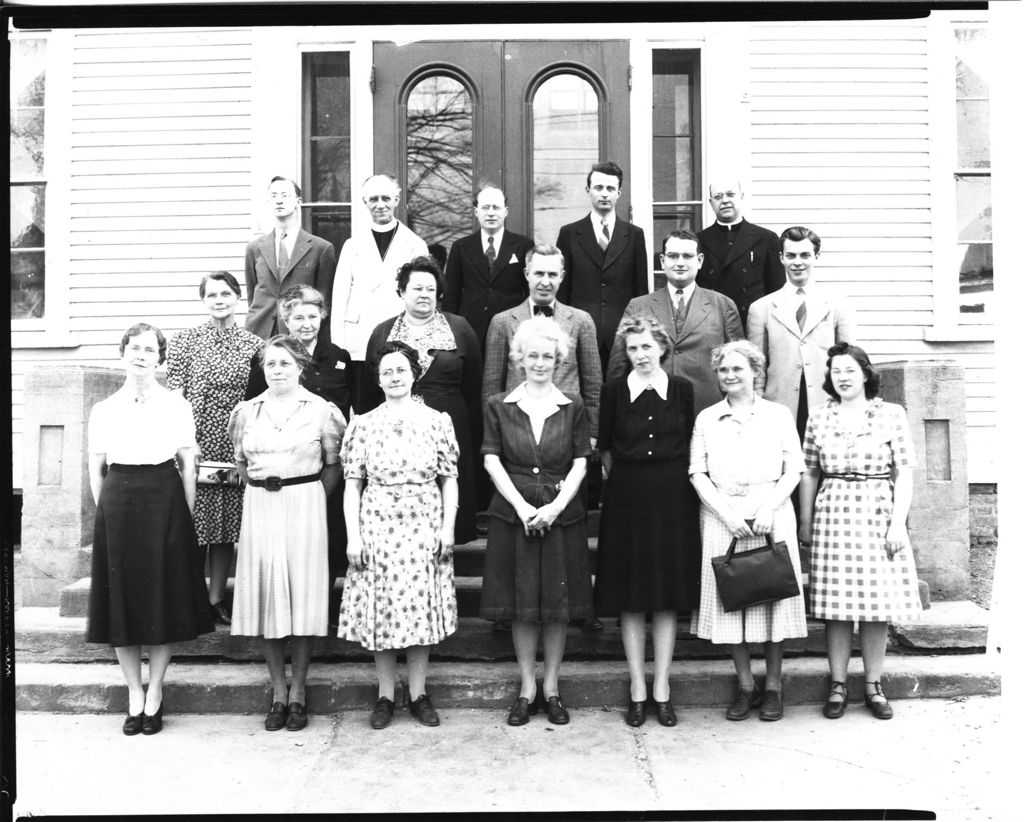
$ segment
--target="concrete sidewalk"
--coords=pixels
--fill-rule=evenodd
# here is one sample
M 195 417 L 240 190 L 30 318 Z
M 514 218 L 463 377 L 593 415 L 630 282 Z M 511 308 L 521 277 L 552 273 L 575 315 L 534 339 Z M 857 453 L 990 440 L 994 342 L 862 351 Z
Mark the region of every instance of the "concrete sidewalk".
M 124 814 L 559 811 L 842 808 L 927 810 L 954 822 L 1018 819 L 1019 803 L 1009 777 L 1009 732 L 999 722 L 1009 703 L 1004 696 L 894 701 L 896 717 L 888 723 L 873 719 L 861 704 L 852 704 L 843 720 L 825 721 L 818 705 L 793 705 L 780 722 L 727 722 L 720 707 L 680 709 L 680 725 L 663 729 L 652 715 L 641 729 L 627 728 L 618 712 L 594 708 L 573 710 L 570 725 L 556 728 L 539 716 L 520 729 L 505 725 L 505 710 L 441 709 L 442 726 L 433 730 L 419 725 L 402 710 L 387 730 L 371 731 L 366 710 L 311 716 L 309 728 L 299 733 L 263 731 L 261 714 L 167 715 L 163 733 L 153 737 L 123 737 L 120 715 L 17 713 L 17 814 Z

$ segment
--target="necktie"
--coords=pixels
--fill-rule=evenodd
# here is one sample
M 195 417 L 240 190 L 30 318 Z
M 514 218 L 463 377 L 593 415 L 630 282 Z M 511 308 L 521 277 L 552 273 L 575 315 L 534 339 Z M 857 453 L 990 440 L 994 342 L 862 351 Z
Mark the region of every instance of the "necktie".
M 546 305 L 548 306 L 535 305 L 533 308 L 533 312 L 534 316 L 542 316 L 553 317 L 553 310 L 552 306 Z
M 285 240 L 287 236 L 287 232 L 282 232 L 279 240 L 277 265 L 279 270 L 283 272 L 288 267 L 289 257 L 285 243 Z
M 610 241 L 610 236 L 607 224 L 605 220 L 602 220 L 601 236 L 599 238 L 599 244 L 602 251 L 606 251 Z
M 676 289 L 676 310 L 674 313 L 674 322 L 677 335 L 681 334 L 686 315 L 687 307 L 684 294 L 684 289 Z
M 488 236 L 488 244 L 485 253 L 488 263 L 489 272 L 493 272 L 493 270 L 496 258 L 496 251 L 494 245 L 494 240 L 493 236 Z
M 796 311 L 796 319 L 800 330 L 803 331 L 807 312 L 806 304 L 805 293 L 804 288 L 798 288 L 797 293 L 802 299 Z

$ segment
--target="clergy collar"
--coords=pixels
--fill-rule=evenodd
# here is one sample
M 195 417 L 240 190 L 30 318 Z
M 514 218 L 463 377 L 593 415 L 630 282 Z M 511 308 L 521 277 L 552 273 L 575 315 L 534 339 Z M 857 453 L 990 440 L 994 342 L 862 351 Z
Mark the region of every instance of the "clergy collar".
M 393 219 L 388 225 L 381 226 L 371 222 L 370 226 L 371 230 L 380 233 L 385 233 L 393 231 L 397 228 L 398 223 L 397 219 Z
M 646 382 L 634 371 L 630 371 L 626 380 L 631 402 L 635 402 L 638 397 L 646 390 L 650 388 L 654 390 L 662 400 L 667 400 L 668 375 L 663 369 L 659 369 L 650 381 Z
M 745 220 L 741 216 L 740 219 L 732 223 L 724 223 L 716 219 L 715 225 L 722 231 L 730 232 L 736 230 L 738 230 Z
M 553 385 L 550 393 L 544 397 L 536 398 L 529 395 L 526 390 L 526 383 L 524 382 L 509 392 L 504 401 L 507 403 L 515 403 L 520 401 L 533 402 L 542 402 L 549 401 L 557 405 L 564 405 L 571 404 L 572 401 L 561 392 L 557 386 Z

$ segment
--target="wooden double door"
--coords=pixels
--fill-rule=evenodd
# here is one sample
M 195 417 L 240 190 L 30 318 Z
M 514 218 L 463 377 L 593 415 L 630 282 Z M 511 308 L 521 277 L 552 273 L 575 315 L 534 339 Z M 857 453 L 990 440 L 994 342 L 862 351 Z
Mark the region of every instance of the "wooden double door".
M 505 192 L 509 208 L 507 229 L 534 237 L 539 242 L 554 242 L 560 225 L 584 217 L 591 207 L 584 187 L 592 163 L 614 159 L 626 173 L 627 185 L 619 203 L 619 214 L 629 215 L 629 76 L 628 41 L 424 41 L 407 44 L 375 42 L 373 55 L 374 131 L 374 170 L 395 174 L 404 192 L 398 215 L 428 242 L 450 246 L 454 240 L 477 229 L 472 212 L 473 193 L 484 183 L 496 184 Z

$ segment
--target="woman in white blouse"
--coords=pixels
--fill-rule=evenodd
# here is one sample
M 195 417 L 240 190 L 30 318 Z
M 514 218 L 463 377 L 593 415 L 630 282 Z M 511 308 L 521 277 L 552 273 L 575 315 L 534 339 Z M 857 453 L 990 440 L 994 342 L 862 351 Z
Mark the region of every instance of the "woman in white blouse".
M 760 706 L 760 720 L 779 720 L 783 714 L 781 674 L 784 639 L 807 636 L 803 595 L 727 613 L 723 610 L 710 560 L 726 553 L 734 537 L 739 552 L 763 546 L 767 534 L 786 542 L 794 569 L 800 569 L 795 516 L 789 497 L 805 471 L 793 417 L 785 406 L 762 399 L 755 392 L 755 383 L 764 383 L 765 356 L 750 342 L 743 340 L 724 344 L 713 351 L 711 364 L 725 398 L 698 414 L 690 451 L 690 479 L 701 499 L 702 567 L 700 604 L 696 635 L 728 646 L 738 676 L 738 693 L 725 716 L 731 720 L 744 720 L 753 708 Z M 766 679 L 763 689 L 755 684 L 751 668 L 750 643 L 765 643 Z
M 156 383 L 155 370 L 166 358 L 166 341 L 159 328 L 140 322 L 126 331 L 119 346 L 126 377 L 123 387 L 91 409 L 88 438 L 90 487 L 96 506 L 87 641 L 113 645 L 128 687 L 129 706 L 122 730 L 127 735 L 158 733 L 162 728 L 162 683 L 171 658 L 171 643 L 185 641 L 214 630 L 207 600 L 202 561 L 191 513 L 195 498 L 195 432 L 191 408 L 186 400 Z M 141 670 L 142 646 L 148 647 L 149 686 L 143 689 Z

